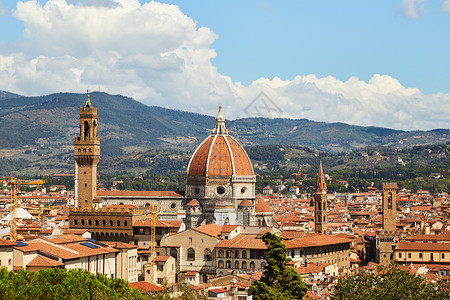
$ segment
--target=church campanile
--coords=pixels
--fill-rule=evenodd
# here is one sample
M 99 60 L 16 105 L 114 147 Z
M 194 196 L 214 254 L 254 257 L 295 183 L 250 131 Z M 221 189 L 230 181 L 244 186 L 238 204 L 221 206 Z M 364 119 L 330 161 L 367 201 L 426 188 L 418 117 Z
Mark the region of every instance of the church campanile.
M 316 183 L 314 195 L 315 205 L 315 233 L 327 234 L 327 188 L 322 167 L 321 160 L 320 163 L 317 183 Z
M 80 107 L 79 119 L 80 137 L 75 137 L 74 144 L 74 154 L 78 172 L 78 186 L 78 207 L 92 209 L 94 205 L 93 201 L 96 197 L 97 185 L 97 165 L 100 158 L 100 139 L 97 134 L 97 108 L 91 106 L 89 92 L 88 90 L 87 95 L 87 100 L 84 107 Z

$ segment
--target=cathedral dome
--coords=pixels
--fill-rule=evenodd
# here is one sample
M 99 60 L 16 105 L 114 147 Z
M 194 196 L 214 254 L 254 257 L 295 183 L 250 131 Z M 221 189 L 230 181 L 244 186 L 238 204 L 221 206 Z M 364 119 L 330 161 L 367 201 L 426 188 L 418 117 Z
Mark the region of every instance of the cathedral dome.
M 253 169 L 249 158 L 246 152 L 236 139 L 229 135 L 225 125 L 225 120 L 219 106 L 219 112 L 216 118 L 216 125 L 211 135 L 204 140 L 196 150 L 190 160 L 187 171 L 187 176 L 216 177 L 247 176 L 254 176 Z

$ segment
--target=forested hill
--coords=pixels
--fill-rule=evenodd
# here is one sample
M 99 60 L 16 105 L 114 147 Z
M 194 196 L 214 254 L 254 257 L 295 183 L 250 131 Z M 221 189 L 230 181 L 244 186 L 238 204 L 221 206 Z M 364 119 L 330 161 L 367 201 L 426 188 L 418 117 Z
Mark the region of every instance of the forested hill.
M 95 92 L 90 94 L 92 105 L 98 108 L 99 128 L 102 156 L 117 156 L 152 149 L 180 149 L 191 151 L 209 134 L 214 125 L 214 117 L 188 112 L 145 105 L 125 96 Z M 368 146 L 386 146 L 408 148 L 416 145 L 431 144 L 441 144 L 450 141 L 450 130 L 446 129 L 427 131 L 402 131 L 383 128 L 355 126 L 341 123 L 331 123 L 317 122 L 304 119 L 285 119 L 247 118 L 227 122 L 227 128 L 245 147 L 259 145 L 300 145 L 319 150 L 335 152 L 352 150 Z M 77 132 L 79 107 L 85 105 L 86 94 L 60 93 L 37 97 L 25 97 L 1 91 L 0 96 L 0 149 L 23 149 L 28 147 L 30 151 L 41 151 L 52 150 L 52 155 L 59 149 L 63 152 L 73 146 L 73 137 Z

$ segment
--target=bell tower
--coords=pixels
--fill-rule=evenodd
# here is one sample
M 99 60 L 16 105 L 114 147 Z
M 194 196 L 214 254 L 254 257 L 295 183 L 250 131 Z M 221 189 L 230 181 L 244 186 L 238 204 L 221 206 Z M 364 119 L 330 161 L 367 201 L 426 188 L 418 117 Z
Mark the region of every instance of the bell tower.
M 74 154 L 78 172 L 77 171 L 78 179 L 78 208 L 94 208 L 94 198 L 96 198 L 97 184 L 97 165 L 100 158 L 100 139 L 97 134 L 97 108 L 91 106 L 89 90 L 87 92 L 87 100 L 84 107 L 80 107 L 79 120 L 79 126 L 80 130 L 79 137 L 75 137 L 74 144 Z
M 382 188 L 382 196 L 383 218 L 382 225 L 384 231 L 392 232 L 396 232 L 396 216 L 397 214 L 396 205 L 397 183 L 383 183 Z
M 318 179 L 315 188 L 314 196 L 315 204 L 315 233 L 327 234 L 327 186 L 326 184 L 321 161 L 320 162 L 319 170 L 318 175 Z

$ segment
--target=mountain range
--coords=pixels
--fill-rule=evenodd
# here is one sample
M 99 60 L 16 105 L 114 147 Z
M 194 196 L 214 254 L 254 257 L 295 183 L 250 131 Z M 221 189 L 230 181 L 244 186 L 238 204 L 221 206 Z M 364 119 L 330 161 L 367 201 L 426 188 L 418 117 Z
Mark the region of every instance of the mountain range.
M 111 95 L 101 92 L 95 92 L 90 95 L 92 105 L 98 108 L 99 134 L 101 141 L 102 155 L 115 156 L 152 149 L 174 149 L 192 151 L 207 136 L 214 127 L 214 117 L 195 113 L 152 106 L 147 106 L 131 98 L 120 95 Z M 319 122 L 303 119 L 293 119 L 246 118 L 234 120 L 228 120 L 226 125 L 232 135 L 236 137 L 245 147 L 257 145 L 300 145 L 321 151 L 334 152 L 349 151 L 369 146 L 385 146 L 406 148 L 418 145 L 447 143 L 450 139 L 450 129 L 439 129 L 428 131 L 404 131 L 385 128 L 357 126 L 340 123 L 331 123 Z M 86 100 L 86 94 L 60 93 L 36 97 L 26 97 L 6 92 L 0 91 L 0 149 L 30 148 L 37 151 L 44 148 L 58 149 L 62 150 L 73 145 L 73 138 L 77 133 L 79 107 L 83 106 Z

